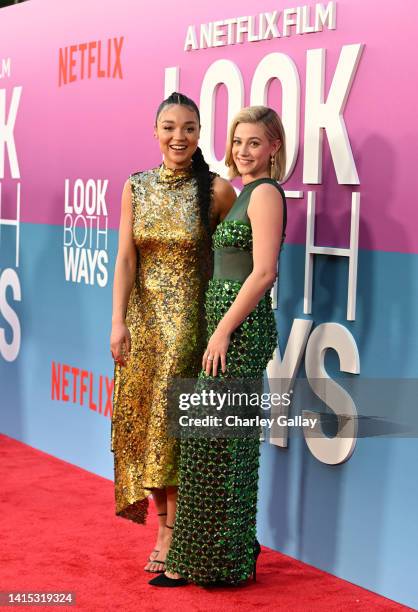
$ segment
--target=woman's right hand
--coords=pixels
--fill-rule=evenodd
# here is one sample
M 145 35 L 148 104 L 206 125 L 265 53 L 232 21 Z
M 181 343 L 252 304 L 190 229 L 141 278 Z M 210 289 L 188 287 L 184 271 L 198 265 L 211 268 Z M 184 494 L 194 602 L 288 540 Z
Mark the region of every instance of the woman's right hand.
M 113 323 L 112 326 L 110 342 L 111 353 L 114 361 L 122 366 L 126 366 L 129 356 L 131 348 L 131 336 L 128 328 L 125 323 Z

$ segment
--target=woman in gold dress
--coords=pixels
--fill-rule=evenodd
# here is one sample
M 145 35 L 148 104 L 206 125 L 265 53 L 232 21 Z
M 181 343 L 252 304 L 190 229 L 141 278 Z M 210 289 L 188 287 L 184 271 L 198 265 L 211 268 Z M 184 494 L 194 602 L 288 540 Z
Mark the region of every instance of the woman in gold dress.
M 211 272 L 210 236 L 216 225 L 225 217 L 236 198 L 235 192 L 228 182 L 210 172 L 198 145 L 200 129 L 200 117 L 197 105 L 183 94 L 173 93 L 158 108 L 154 133 L 163 155 L 163 162 L 159 167 L 131 175 L 123 188 L 118 251 L 114 275 L 111 350 L 115 363 L 111 446 L 114 456 L 116 514 L 139 523 L 145 523 L 149 497 L 151 493 L 160 519 L 156 542 L 145 569 L 152 572 L 162 572 L 171 541 L 175 516 L 178 479 L 178 441 L 167 436 L 167 387 L 171 377 L 196 377 L 204 347 L 205 329 L 202 316 L 205 288 Z

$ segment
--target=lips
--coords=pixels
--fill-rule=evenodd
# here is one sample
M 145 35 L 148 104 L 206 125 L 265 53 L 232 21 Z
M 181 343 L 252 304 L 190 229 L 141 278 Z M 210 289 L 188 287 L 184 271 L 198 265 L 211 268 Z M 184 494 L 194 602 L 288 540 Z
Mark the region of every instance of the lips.
M 181 152 L 186 150 L 187 149 L 187 145 L 169 145 L 169 148 L 174 151 Z

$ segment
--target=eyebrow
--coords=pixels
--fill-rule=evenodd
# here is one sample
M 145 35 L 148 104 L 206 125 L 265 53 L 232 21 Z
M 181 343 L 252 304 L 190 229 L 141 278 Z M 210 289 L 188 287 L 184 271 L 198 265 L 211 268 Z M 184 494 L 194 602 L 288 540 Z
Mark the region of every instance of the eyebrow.
M 197 121 L 189 120 L 185 122 L 184 125 L 190 124 L 194 125 L 197 124 Z M 163 120 L 162 123 L 176 124 L 175 123 L 175 121 L 171 120 Z
M 253 136 L 254 137 L 249 137 L 248 140 L 256 140 L 261 142 L 261 139 L 259 137 Z M 234 139 L 242 140 L 242 137 L 236 136 L 234 136 Z

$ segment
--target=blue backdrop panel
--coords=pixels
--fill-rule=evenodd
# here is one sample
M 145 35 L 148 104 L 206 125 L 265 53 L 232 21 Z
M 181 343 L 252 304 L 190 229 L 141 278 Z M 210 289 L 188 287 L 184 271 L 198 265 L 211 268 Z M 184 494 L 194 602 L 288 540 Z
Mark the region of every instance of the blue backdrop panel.
M 418 502 L 415 471 L 418 463 L 418 445 L 416 439 L 396 438 L 360 438 L 352 458 L 343 465 L 329 466 L 321 463 L 312 456 L 303 439 L 290 439 L 287 450 L 266 443 L 262 444 L 258 527 L 262 543 L 413 607 L 418 607 L 418 591 L 413 576 L 418 575 L 416 548 L 418 530 L 415 513 Z M 107 287 L 76 285 L 65 281 L 62 247 L 62 228 L 57 226 L 21 224 L 22 259 L 20 270 L 22 301 L 14 303 L 10 292 L 6 298 L 17 312 L 23 328 L 20 356 L 12 363 L 0 360 L 1 394 L 0 429 L 6 434 L 107 478 L 113 478 L 113 459 L 110 450 L 110 417 L 88 408 L 88 392 L 83 403 L 51 400 L 51 370 L 53 362 L 83 369 L 93 376 L 95 400 L 99 376 L 112 378 L 113 368 L 109 348 L 111 312 L 111 276 Z M 340 322 L 350 330 L 357 342 L 361 360 L 361 377 L 412 378 L 418 369 L 418 322 L 412 315 L 412 305 L 417 302 L 418 256 L 374 251 L 359 251 L 359 266 L 357 321 L 346 322 L 347 263 L 340 258 L 316 258 L 312 320 L 317 324 L 327 321 Z M 285 245 L 281 264 L 278 319 L 281 351 L 283 355 L 294 316 L 311 319 L 302 313 L 305 246 Z M 5 268 L 14 258 L 14 240 L 8 240 L 8 227 L 2 229 L 0 253 Z M 109 234 L 109 270 L 113 270 L 117 244 L 117 232 L 112 230 Z M 331 351 L 326 364 L 331 376 L 338 371 L 337 355 Z M 0 322 L 10 342 L 12 332 L 2 317 Z

